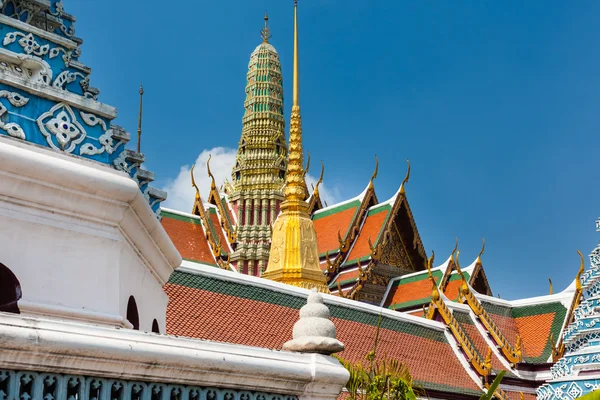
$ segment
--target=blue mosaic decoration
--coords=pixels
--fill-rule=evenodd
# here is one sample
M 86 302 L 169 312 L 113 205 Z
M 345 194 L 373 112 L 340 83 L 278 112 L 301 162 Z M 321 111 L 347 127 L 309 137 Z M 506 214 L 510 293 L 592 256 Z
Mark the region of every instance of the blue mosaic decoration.
M 537 390 L 537 398 L 541 400 L 571 400 L 593 391 L 600 390 L 600 243 L 592 252 L 590 256 L 591 265 L 590 269 L 581 274 L 580 280 L 583 291 L 585 297 L 574 311 L 574 319 L 565 330 L 563 334 L 563 340 L 565 347 L 564 355 L 551 367 L 552 379 Z M 596 223 L 597 231 L 600 231 L 600 219 Z
M 211 388 L 150 382 L 127 381 L 118 379 L 111 379 L 74 375 L 66 375 L 50 373 L 20 371 L 0 370 L 0 400 L 299 400 L 296 396 L 273 394 L 217 388 Z
M 112 121 L 116 116 L 116 108 L 98 102 L 99 90 L 90 86 L 90 68 L 79 62 L 81 40 L 75 36 L 74 17 L 64 11 L 62 0 L 0 0 L 0 134 L 65 153 L 99 162 L 129 174 L 137 183 L 154 212 L 158 214 L 160 203 L 166 199 L 166 193 L 148 186 L 154 179 L 154 174 L 141 168 L 144 158 L 143 154 L 124 149 L 131 135 Z

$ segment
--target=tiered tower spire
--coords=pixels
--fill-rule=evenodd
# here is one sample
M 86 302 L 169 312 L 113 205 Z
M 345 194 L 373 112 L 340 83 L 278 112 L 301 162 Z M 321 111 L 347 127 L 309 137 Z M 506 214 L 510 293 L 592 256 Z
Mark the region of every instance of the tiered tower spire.
M 264 15 L 265 24 L 261 32 L 262 43 L 252 53 L 248 67 L 243 127 L 235 164 L 232 173 L 232 182 L 225 189 L 237 215 L 238 230 L 236 247 L 231 257 L 231 261 L 241 273 L 258 276 L 265 270 L 269 254 L 271 228 L 279 211 L 283 196 L 283 190 L 287 160 L 287 147 L 285 139 L 285 122 L 283 114 L 283 91 L 281 67 L 278 52 L 269 42 L 271 35 L 268 23 L 268 15 Z
M 292 113 L 290 121 L 290 148 L 284 192 L 285 199 L 281 207 L 282 212 L 275 222 L 268 266 L 263 277 L 296 286 L 311 288 L 315 287 L 320 291 L 329 293 L 326 283 L 326 278 L 320 269 L 315 228 L 308 212 L 308 205 L 305 200 L 309 196 L 304 178 L 301 119 L 299 101 L 299 58 L 297 12 L 297 0 L 294 0 L 294 54 L 293 77 L 293 100 Z

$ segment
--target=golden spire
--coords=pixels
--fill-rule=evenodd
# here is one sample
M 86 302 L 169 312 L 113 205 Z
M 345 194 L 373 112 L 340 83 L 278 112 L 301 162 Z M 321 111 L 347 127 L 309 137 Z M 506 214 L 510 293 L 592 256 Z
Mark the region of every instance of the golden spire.
M 322 292 L 329 292 L 326 282 L 326 278 L 320 267 L 315 230 L 314 225 L 308 213 L 308 205 L 305 200 L 309 195 L 304 177 L 301 120 L 299 101 L 298 35 L 297 20 L 297 1 L 294 1 L 294 57 L 293 80 L 293 99 L 292 114 L 290 120 L 290 132 L 288 161 L 284 191 L 284 201 L 281 206 L 281 212 L 274 224 L 272 240 L 268 265 L 263 277 L 269 279 L 309 289 L 315 287 Z
M 264 21 L 264 26 L 262 30 L 261 31 L 261 36 L 263 40 L 264 43 L 268 43 L 269 39 L 272 37 L 270 29 L 268 23 L 269 18 L 268 16 L 268 12 L 265 12 Z
M 137 153 L 140 153 L 141 149 L 141 142 L 142 122 L 142 111 L 143 105 L 142 100 L 144 92 L 142 84 L 140 84 L 139 94 L 140 94 L 139 114 L 138 117 L 138 128 L 137 132 L 138 136 L 137 149 Z

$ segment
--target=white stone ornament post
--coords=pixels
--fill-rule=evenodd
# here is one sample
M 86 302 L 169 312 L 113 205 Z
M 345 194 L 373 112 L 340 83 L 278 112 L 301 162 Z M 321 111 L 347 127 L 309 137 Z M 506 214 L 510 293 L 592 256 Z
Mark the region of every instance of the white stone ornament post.
M 330 355 L 344 350 L 344 344 L 336 339 L 336 329 L 334 323 L 329 319 L 330 315 L 329 309 L 323 302 L 323 297 L 314 287 L 308 297 L 307 304 L 300 309 L 300 318 L 293 327 L 293 340 L 286 342 L 283 346 L 284 350 L 307 353 L 316 353 Z

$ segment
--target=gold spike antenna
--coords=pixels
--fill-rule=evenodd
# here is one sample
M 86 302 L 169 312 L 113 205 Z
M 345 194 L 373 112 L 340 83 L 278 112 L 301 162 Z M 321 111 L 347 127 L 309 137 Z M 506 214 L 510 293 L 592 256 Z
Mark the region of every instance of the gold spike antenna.
M 477 263 L 481 264 L 481 257 L 484 253 L 485 247 L 485 240 L 482 236 L 482 246 L 481 250 L 478 255 L 477 258 Z
M 549 294 L 552 295 L 553 293 L 553 284 L 551 279 L 550 277 L 548 278 L 549 284 Z
M 216 188 L 215 180 L 214 176 L 211 171 L 210 166 L 210 161 L 212 157 L 212 154 L 209 154 L 209 157 L 207 161 L 207 169 L 208 175 L 211 179 L 211 190 L 215 190 Z
M 405 192 L 405 187 L 406 183 L 408 183 L 410 177 L 411 165 L 409 160 L 407 159 L 406 159 L 408 166 L 406 175 L 401 185 L 400 192 L 402 194 L 406 193 Z
M 142 122 L 142 118 L 143 100 L 142 102 L 144 92 L 142 84 L 140 84 L 139 94 L 140 94 L 139 112 L 138 117 L 138 127 L 137 132 L 138 136 L 137 149 L 137 153 L 140 153 L 141 149 L 141 144 Z
M 269 19 L 268 12 L 265 12 L 264 21 L 264 26 L 262 30 L 261 31 L 261 36 L 263 40 L 264 43 L 269 43 L 269 39 L 272 37 L 268 22 Z

